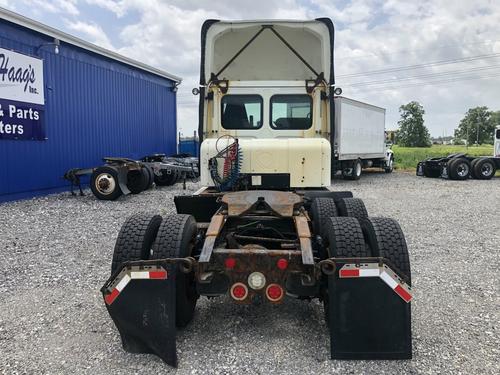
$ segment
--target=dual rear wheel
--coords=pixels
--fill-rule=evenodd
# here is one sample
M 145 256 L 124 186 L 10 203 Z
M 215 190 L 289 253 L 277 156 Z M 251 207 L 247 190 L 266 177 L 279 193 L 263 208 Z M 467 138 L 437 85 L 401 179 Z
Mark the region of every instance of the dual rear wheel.
M 320 234 L 323 250 L 320 254 L 322 258 L 330 257 L 347 258 L 380 257 L 387 259 L 391 267 L 411 286 L 411 276 L 409 256 L 405 237 L 397 221 L 391 218 L 375 217 L 369 217 L 363 201 L 357 198 L 345 198 L 335 201 L 330 198 L 316 198 L 311 204 L 311 217 L 315 234 Z M 325 290 L 322 297 L 324 305 L 325 317 L 328 323 L 329 305 L 329 297 Z
M 125 262 L 154 259 L 181 258 L 190 257 L 197 231 L 196 221 L 192 216 L 178 214 L 162 217 L 158 215 L 144 214 L 140 213 L 132 216 L 124 223 L 120 231 L 115 245 L 111 269 L 112 274 L 119 271 Z M 197 300 L 199 296 L 196 290 L 194 272 L 184 273 L 177 269 L 174 275 L 176 283 L 176 327 L 184 327 L 192 320 Z

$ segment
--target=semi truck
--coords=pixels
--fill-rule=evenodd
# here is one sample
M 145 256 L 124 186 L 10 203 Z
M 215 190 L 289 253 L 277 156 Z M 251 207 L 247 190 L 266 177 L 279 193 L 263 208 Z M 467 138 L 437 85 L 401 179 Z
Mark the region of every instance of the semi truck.
M 202 141 L 200 158 L 201 188 L 194 194 L 175 196 L 176 213 L 162 216 L 155 213 L 134 213 L 122 226 L 115 245 L 110 276 L 101 289 L 105 305 L 118 330 L 125 350 L 132 353 L 154 353 L 170 365 L 177 366 L 176 330 L 188 325 L 193 318 L 197 302 L 203 296 L 241 305 L 282 304 L 289 298 L 319 301 L 323 304 L 327 329 L 330 334 L 330 358 L 335 359 L 409 359 L 412 355 L 411 328 L 411 276 L 409 254 L 404 235 L 397 221 L 391 218 L 370 216 L 362 200 L 347 191 L 331 189 L 331 171 L 335 160 L 331 146 L 335 141 L 335 85 L 333 65 L 334 26 L 329 18 L 306 21 L 228 21 L 208 20 L 202 25 L 200 87 L 193 91 L 199 95 L 200 137 Z M 299 327 L 283 327 L 294 331 Z
M 418 163 L 416 171 L 417 176 L 422 176 L 434 178 L 440 177 L 445 179 L 458 180 L 466 180 L 470 178 L 488 180 L 494 177 L 496 172 L 500 169 L 500 125 L 496 127 L 493 136 L 494 145 L 492 156 L 472 156 L 462 153 L 456 153 L 443 157 L 429 158 Z

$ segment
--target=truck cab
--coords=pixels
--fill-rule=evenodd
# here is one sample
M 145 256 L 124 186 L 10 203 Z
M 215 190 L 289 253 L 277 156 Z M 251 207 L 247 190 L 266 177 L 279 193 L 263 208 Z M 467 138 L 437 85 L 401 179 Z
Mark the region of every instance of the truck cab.
M 202 54 L 200 88 L 200 117 L 199 130 L 202 141 L 200 153 L 201 185 L 212 186 L 213 182 L 209 172 L 209 162 L 227 142 L 237 139 L 241 150 L 241 173 L 251 176 L 250 182 L 254 188 L 278 187 L 287 188 L 325 187 L 330 186 L 331 168 L 330 124 L 333 118 L 333 25 L 328 18 L 309 21 L 244 21 L 238 22 L 206 21 L 202 29 Z

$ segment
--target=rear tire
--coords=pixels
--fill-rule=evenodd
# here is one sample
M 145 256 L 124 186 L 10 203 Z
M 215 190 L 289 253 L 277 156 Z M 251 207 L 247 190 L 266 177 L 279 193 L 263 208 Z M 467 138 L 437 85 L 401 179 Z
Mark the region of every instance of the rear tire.
M 359 180 L 361 176 L 362 172 L 362 163 L 360 159 L 358 159 L 352 162 L 352 171 L 350 175 L 344 175 L 344 178 L 350 180 Z
M 155 183 L 159 186 L 168 186 L 173 185 L 176 181 L 176 177 L 174 171 L 169 171 L 172 173 L 168 173 L 167 170 L 164 169 L 159 171 L 159 175 L 155 175 L 154 180 L 155 178 Z
M 334 199 L 325 197 L 319 197 L 313 199 L 310 210 L 313 227 L 314 235 L 318 235 L 323 236 L 323 229 L 329 218 L 338 216 L 338 211 Z
M 339 214 L 339 216 L 348 217 L 353 217 L 359 219 L 368 218 L 368 213 L 364 203 L 361 199 L 357 198 L 342 198 L 337 203 Z
M 471 165 L 473 174 L 475 178 L 483 180 L 489 180 L 495 175 L 496 171 L 496 167 L 495 162 L 487 158 L 481 158 L 479 159 L 475 159 Z
M 329 256 L 334 257 L 370 257 L 371 255 L 369 250 L 365 245 L 363 233 L 358 219 L 351 217 L 332 217 L 327 220 L 324 229 Z
M 146 190 L 151 188 L 154 182 L 154 173 L 151 167 L 147 165 L 143 165 L 142 168 L 147 171 L 148 177 L 148 182 L 146 188 Z
M 154 241 L 163 218 L 159 215 L 155 215 L 139 213 L 133 215 L 127 219 L 121 228 L 117 238 L 114 250 L 111 268 L 111 273 L 114 274 L 119 268 L 121 264 L 128 261 L 147 260 L 150 258 L 152 245 Z
M 324 230 L 325 232 L 325 244 L 328 248 L 329 257 L 370 257 L 371 255 L 369 248 L 365 244 L 363 233 L 359 221 L 353 217 L 332 217 L 326 221 Z M 324 308 L 325 320 L 329 326 L 329 295 L 326 289 L 323 289 L 322 296 Z
M 118 172 L 114 168 L 107 166 L 103 166 L 97 168 L 93 171 L 91 176 L 90 187 L 92 192 L 98 199 L 103 200 L 115 200 L 123 194 L 120 188 L 118 180 Z
M 387 259 L 397 268 L 396 272 L 407 281 L 408 285 L 411 285 L 411 276 L 409 256 L 406 241 L 403 233 L 397 221 L 390 218 L 383 218 L 374 217 L 361 220 L 361 225 L 365 239 L 371 250 L 372 255 L 376 257 L 382 257 Z
M 182 258 L 190 256 L 192 251 L 194 239 L 197 233 L 196 221 L 192 215 L 174 214 L 165 217 L 158 231 L 158 234 L 153 245 L 152 259 L 178 258 Z M 197 300 L 199 296 L 196 290 L 196 284 L 194 272 L 187 274 L 182 273 L 180 270 L 176 270 L 176 327 L 185 327 L 192 320 Z
M 139 170 L 132 170 L 128 172 L 127 177 L 127 187 L 132 194 L 138 194 L 147 189 L 149 180 L 149 176 L 147 171 L 143 167 Z
M 465 180 L 469 178 L 471 171 L 471 164 L 467 159 L 459 157 L 460 158 L 454 158 L 448 161 L 448 172 L 450 179 L 455 180 Z

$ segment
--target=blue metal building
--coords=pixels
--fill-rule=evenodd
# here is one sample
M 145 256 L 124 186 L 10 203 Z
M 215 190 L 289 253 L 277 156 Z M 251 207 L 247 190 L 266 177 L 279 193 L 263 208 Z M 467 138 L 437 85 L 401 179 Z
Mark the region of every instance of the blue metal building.
M 180 78 L 104 49 L 9 11 L 0 8 L 0 51 L 12 51 L 17 56 L 41 59 L 43 63 L 43 107 L 41 119 L 42 133 L 32 134 L 32 138 L 25 138 L 29 133 L 25 131 L 22 136 L 13 139 L 11 126 L 5 127 L 0 121 L 0 202 L 31 197 L 67 189 L 68 185 L 61 177 L 67 169 L 78 167 L 90 167 L 100 165 L 102 157 L 111 156 L 127 157 L 136 159 L 151 153 L 160 153 L 172 154 L 176 152 L 176 87 L 180 82 Z M 7 60 L 0 52 L 0 87 L 10 78 L 15 81 L 15 73 L 11 77 L 5 65 Z M 0 99 L 5 115 L 16 116 L 15 105 L 8 105 Z M 3 131 L 10 130 L 10 136 Z

